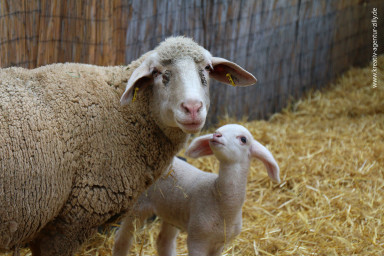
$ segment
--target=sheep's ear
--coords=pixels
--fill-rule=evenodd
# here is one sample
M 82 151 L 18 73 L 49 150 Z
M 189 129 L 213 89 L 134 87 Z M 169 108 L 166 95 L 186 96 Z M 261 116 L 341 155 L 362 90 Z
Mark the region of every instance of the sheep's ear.
M 192 158 L 196 158 L 209 155 L 212 155 L 213 153 L 209 145 L 209 141 L 211 140 L 213 136 L 212 134 L 207 134 L 209 135 L 205 135 L 195 138 L 191 143 L 187 149 L 185 153 L 185 155 Z
M 215 79 L 223 83 L 228 84 L 234 86 L 247 86 L 255 84 L 257 80 L 253 75 L 236 64 L 227 60 L 223 58 L 215 57 L 211 58 L 213 70 L 210 72 L 210 76 Z
M 152 73 L 149 67 L 147 62 L 144 61 L 139 67 L 134 70 L 127 83 L 126 89 L 122 96 L 120 100 L 121 105 L 125 105 L 129 104 L 132 100 L 134 96 L 134 94 L 138 92 L 140 88 L 143 88 L 153 82 L 153 78 Z
M 277 163 L 272 155 L 270 151 L 257 141 L 253 140 L 250 150 L 251 156 L 257 158 L 263 162 L 267 170 L 269 177 L 274 181 L 279 183 L 280 182 L 280 178 L 279 173 L 280 172 L 279 167 Z

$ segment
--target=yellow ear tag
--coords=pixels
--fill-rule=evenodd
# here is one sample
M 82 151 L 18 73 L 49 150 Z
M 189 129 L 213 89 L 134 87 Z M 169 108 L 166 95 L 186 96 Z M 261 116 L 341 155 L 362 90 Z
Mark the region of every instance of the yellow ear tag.
M 236 86 L 232 78 L 230 73 L 227 73 L 226 76 L 231 84 L 231 85 L 235 87 Z
M 133 103 L 135 101 L 137 97 L 137 93 L 139 89 L 139 87 L 136 87 L 134 93 L 132 100 Z

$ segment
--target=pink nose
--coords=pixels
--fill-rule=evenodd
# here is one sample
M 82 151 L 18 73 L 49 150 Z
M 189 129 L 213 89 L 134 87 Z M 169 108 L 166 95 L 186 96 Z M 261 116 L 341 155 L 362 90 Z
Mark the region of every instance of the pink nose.
M 203 105 L 204 104 L 200 101 L 194 100 L 189 100 L 191 101 L 183 102 L 181 105 L 181 106 L 185 113 L 192 116 L 192 118 L 194 118 L 198 115 L 197 114 L 201 109 Z
M 222 134 L 219 132 L 215 132 L 213 135 L 213 137 L 218 137 L 216 138 L 222 137 Z

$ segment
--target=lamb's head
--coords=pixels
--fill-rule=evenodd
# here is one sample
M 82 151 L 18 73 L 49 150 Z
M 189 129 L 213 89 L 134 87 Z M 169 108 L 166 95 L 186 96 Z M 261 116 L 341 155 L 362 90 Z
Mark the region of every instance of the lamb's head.
M 209 106 L 209 82 L 210 77 L 227 84 L 233 84 L 240 86 L 247 86 L 256 83 L 256 78 L 236 64 L 224 59 L 216 57 L 212 57 L 209 52 L 189 38 L 181 37 L 171 37 L 164 41 L 156 48 L 147 54 L 141 65 L 134 70 L 128 82 L 127 87 L 121 99 L 123 105 L 131 102 L 134 93 L 138 88 L 146 86 L 152 86 L 154 111 L 161 124 L 166 127 L 177 127 L 186 133 L 196 133 L 203 127 Z
M 243 126 L 235 124 L 228 124 L 217 129 L 215 133 L 202 136 L 194 139 L 191 143 L 186 152 L 186 155 L 194 158 L 214 154 L 217 159 L 222 163 L 227 163 L 229 164 L 239 162 L 248 162 L 251 157 L 255 157 L 262 161 L 266 167 L 269 177 L 276 182 L 280 182 L 279 171 L 279 167 L 270 151 L 253 138 L 252 134 Z

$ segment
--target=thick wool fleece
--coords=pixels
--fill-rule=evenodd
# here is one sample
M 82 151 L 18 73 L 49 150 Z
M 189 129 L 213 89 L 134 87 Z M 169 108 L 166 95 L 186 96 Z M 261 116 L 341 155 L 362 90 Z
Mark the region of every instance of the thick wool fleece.
M 193 58 L 196 63 L 202 62 L 205 58 L 204 54 L 206 50 L 191 39 L 184 37 L 181 36 L 177 37 L 172 37 L 168 38 L 158 46 L 155 50 L 159 55 L 161 62 L 167 64 L 168 62 L 172 62 L 172 60 L 180 59 L 184 56 L 189 56 Z M 174 47 L 169 47 L 170 43 Z
M 121 214 L 130 209 L 139 195 L 158 178 L 171 162 L 174 155 L 181 149 L 188 137 L 180 129 L 172 128 L 160 129 L 152 111 L 152 91 L 149 86 L 141 92 L 137 100 L 128 106 L 121 107 L 119 101 L 127 81 L 135 67 L 141 63 L 144 56 L 140 60 L 133 63 L 128 67 L 102 67 L 80 64 L 54 64 L 32 70 L 17 68 L 0 69 L 0 251 L 10 250 L 29 243 L 35 255 L 70 255 L 101 225 L 114 220 Z

